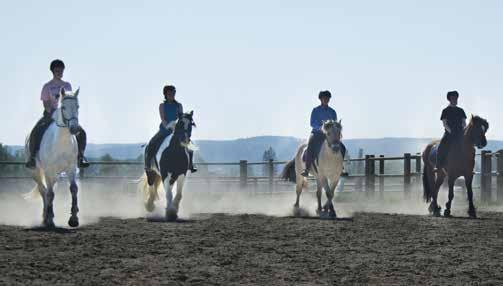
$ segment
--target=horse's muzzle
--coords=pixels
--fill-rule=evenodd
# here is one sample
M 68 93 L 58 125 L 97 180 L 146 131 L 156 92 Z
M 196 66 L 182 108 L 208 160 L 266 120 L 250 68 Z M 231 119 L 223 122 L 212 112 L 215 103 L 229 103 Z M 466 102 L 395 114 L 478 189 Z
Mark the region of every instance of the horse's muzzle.
M 71 126 L 69 129 L 69 130 L 72 135 L 76 135 L 77 134 L 79 130 L 78 126 Z

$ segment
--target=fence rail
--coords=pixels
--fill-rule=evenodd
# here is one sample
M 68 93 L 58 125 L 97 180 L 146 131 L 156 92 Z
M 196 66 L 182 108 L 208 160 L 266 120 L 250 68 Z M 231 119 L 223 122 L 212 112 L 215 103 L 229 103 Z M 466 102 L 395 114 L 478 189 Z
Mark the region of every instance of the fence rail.
M 386 179 L 393 178 L 403 178 L 403 191 L 406 196 L 411 193 L 413 184 L 420 185 L 420 177 L 422 173 L 422 159 L 420 154 L 406 153 L 402 156 L 386 157 L 382 155 L 376 156 L 372 154 L 366 155 L 362 158 L 344 160 L 346 165 L 357 164 L 356 172 L 350 173 L 347 179 L 356 181 L 351 186 L 357 191 L 365 191 L 371 193 L 378 191 L 382 192 L 391 185 L 386 183 Z M 191 176 L 191 180 L 200 181 L 219 181 L 234 182 L 243 188 L 251 184 L 266 183 L 271 189 L 275 185 L 282 184 L 281 180 L 274 170 L 274 166 L 286 164 L 286 161 L 249 162 L 245 159 L 238 162 L 201 162 L 196 164 L 200 166 L 235 166 L 239 168 L 239 176 L 223 176 L 219 175 L 205 176 L 197 175 Z M 493 177 L 496 177 L 495 195 L 497 202 L 503 202 L 503 149 L 497 152 L 483 151 L 476 156 L 480 158 L 480 171 L 475 174 L 480 177 L 480 197 L 482 201 L 488 202 L 492 201 Z M 91 161 L 90 165 L 117 166 L 143 166 L 143 162 L 139 161 Z M 402 173 L 392 173 L 386 172 L 386 161 L 403 161 Z M 266 166 L 265 176 L 250 176 L 248 171 L 250 166 Z M 81 171 L 80 175 L 82 179 L 89 178 L 131 178 L 135 176 L 90 176 Z M 0 161 L 0 166 L 22 166 L 25 162 Z M 0 172 L 0 179 L 28 178 L 28 176 L 7 176 Z M 493 172 L 493 162 L 496 168 Z M 397 183 L 392 185 L 396 187 Z

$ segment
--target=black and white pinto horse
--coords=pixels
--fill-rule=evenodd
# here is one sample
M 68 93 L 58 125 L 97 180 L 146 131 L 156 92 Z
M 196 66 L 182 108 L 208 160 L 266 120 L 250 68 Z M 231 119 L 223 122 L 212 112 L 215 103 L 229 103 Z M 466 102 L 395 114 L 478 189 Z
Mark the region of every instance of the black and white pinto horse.
M 165 211 L 166 220 L 172 221 L 177 219 L 185 179 L 190 165 L 188 149 L 192 147 L 190 140 L 192 129 L 195 124 L 193 120 L 193 111 L 180 116 L 176 122 L 173 134 L 169 135 L 165 140 L 159 149 L 154 159 L 153 168 L 154 172 L 145 173 L 139 181 L 139 190 L 143 193 L 146 211 L 152 212 L 155 208 L 155 201 L 159 200 L 159 190 L 162 184 L 166 197 L 166 213 Z M 176 182 L 176 196 L 173 197 L 173 189 Z
M 323 123 L 322 130 L 326 138 L 322 145 L 318 156 L 309 171 L 316 179 L 317 187 L 317 213 L 323 218 L 325 217 L 336 218 L 336 213 L 333 205 L 334 191 L 342 174 L 344 161 L 341 149 L 340 141 L 342 129 L 341 121 L 328 120 Z M 307 187 L 307 179 L 300 174 L 305 167 L 305 163 L 303 160 L 303 156 L 308 144 L 302 144 L 298 149 L 295 158 L 286 164 L 282 173 L 281 177 L 286 180 L 296 183 L 296 201 L 294 205 L 294 212 L 297 213 L 299 209 L 299 200 L 303 189 Z M 325 189 L 327 200 L 322 208 L 321 199 L 322 189 Z

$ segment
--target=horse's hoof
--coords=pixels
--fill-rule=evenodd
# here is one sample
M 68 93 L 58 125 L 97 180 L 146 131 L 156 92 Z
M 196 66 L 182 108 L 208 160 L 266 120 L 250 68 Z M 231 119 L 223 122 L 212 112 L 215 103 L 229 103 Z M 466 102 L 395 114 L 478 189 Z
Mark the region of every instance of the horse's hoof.
M 327 212 L 323 210 L 319 213 L 320 220 L 321 219 L 325 219 L 329 218 L 329 216 L 328 212 Z
M 79 221 L 78 217 L 72 217 L 74 216 L 70 217 L 69 222 L 68 220 L 68 225 L 71 227 L 78 227 L 79 225 Z
M 329 216 L 332 220 L 333 219 L 337 218 L 337 216 L 335 212 L 329 212 Z
M 451 211 L 449 209 L 445 209 L 444 212 L 444 216 L 447 217 L 451 217 Z
M 470 218 L 475 218 L 473 219 L 477 218 L 475 209 L 470 209 L 468 212 L 468 214 Z
M 149 212 L 153 212 L 155 209 L 155 204 L 152 202 L 147 202 L 149 203 L 145 203 L 145 209 Z
M 436 217 L 440 217 L 441 215 L 441 208 L 439 207 L 435 208 L 433 210 L 433 216 Z
M 55 225 L 53 221 L 44 221 L 43 223 L 44 227 L 49 228 L 55 228 Z
M 174 221 L 178 218 L 176 210 L 172 209 L 173 210 L 167 210 L 166 213 L 166 221 Z

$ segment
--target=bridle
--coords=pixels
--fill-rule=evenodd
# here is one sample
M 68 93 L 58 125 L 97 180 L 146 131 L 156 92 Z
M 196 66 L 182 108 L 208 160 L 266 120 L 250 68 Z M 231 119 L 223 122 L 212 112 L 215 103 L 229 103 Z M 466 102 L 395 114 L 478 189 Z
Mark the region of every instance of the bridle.
M 61 128 L 69 127 L 69 122 L 72 120 L 77 120 L 79 119 L 75 116 L 73 116 L 69 118 L 65 117 L 65 114 L 62 109 L 63 105 L 63 102 L 66 100 L 75 100 L 76 102 L 77 98 L 75 97 L 63 97 L 61 104 L 62 106 L 60 109 L 61 116 L 63 124 L 64 125 L 60 125 L 56 120 L 56 125 Z

